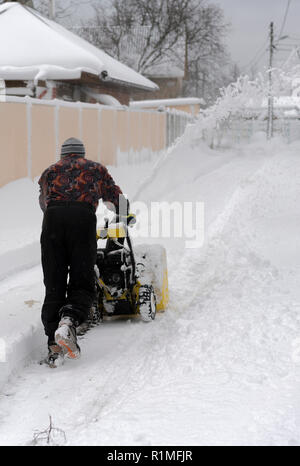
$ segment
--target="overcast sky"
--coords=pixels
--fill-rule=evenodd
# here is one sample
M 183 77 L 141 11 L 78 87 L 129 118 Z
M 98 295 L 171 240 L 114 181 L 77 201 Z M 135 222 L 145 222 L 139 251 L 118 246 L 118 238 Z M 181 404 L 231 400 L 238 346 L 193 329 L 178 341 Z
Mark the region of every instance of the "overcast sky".
M 217 4 L 223 9 L 226 20 L 231 23 L 231 32 L 229 32 L 227 42 L 232 59 L 237 62 L 242 72 L 246 72 L 250 70 L 252 64 L 256 65 L 259 70 L 268 65 L 268 39 L 270 22 L 274 21 L 274 31 L 277 37 L 282 27 L 288 3 L 290 1 L 288 13 L 282 35 L 288 35 L 290 37 L 281 42 L 279 50 L 274 54 L 274 66 L 282 64 L 287 58 L 293 46 L 297 44 L 300 46 L 300 0 L 207 0 L 211 3 Z M 83 7 L 83 12 L 88 15 L 93 11 L 88 7 Z M 97 3 L 105 4 L 105 0 L 92 0 Z M 280 50 L 284 48 L 289 50 Z
M 220 5 L 224 11 L 225 18 L 231 22 L 231 32 L 228 37 L 228 45 L 233 59 L 238 63 L 241 68 L 249 63 L 261 48 L 262 52 L 258 54 L 257 58 L 261 57 L 258 63 L 259 68 L 267 64 L 267 53 L 263 52 L 268 46 L 264 47 L 264 41 L 266 41 L 268 36 L 270 22 L 274 21 L 275 33 L 279 34 L 284 18 L 288 0 L 211 0 L 211 2 Z M 291 0 L 288 14 L 282 36 L 287 34 L 291 37 L 281 42 L 281 48 L 291 48 L 297 41 L 293 38 L 298 37 L 298 44 L 300 45 L 300 0 Z M 283 61 L 288 55 L 288 51 L 279 51 L 275 56 L 277 64 Z

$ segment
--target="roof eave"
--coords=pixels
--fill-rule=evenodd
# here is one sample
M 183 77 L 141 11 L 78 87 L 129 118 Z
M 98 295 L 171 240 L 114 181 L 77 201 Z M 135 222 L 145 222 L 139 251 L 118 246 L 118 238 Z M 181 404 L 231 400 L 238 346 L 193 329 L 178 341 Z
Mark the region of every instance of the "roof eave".
M 105 83 L 111 83 L 118 84 L 125 87 L 129 87 L 139 89 L 144 91 L 153 92 L 159 90 L 159 86 L 157 86 L 154 82 L 153 85 L 156 86 L 152 88 L 145 85 L 138 84 L 127 81 L 119 80 L 121 79 L 114 78 L 108 75 L 105 78 L 101 76 L 102 72 L 99 76 L 100 81 L 104 82 Z

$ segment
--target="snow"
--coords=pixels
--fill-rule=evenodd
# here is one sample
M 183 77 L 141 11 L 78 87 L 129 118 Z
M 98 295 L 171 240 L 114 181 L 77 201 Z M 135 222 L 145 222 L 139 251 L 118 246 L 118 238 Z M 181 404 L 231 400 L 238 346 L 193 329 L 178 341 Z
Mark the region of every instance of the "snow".
M 177 106 L 190 105 L 195 105 L 199 104 L 203 105 L 205 104 L 204 100 L 200 98 L 190 97 L 185 97 L 187 98 L 165 99 L 158 99 L 138 101 L 134 101 L 130 102 L 130 107 L 137 108 L 145 108 L 149 107 L 151 108 L 161 106 L 161 107 L 166 106 L 174 106 L 179 105 Z
M 67 361 L 63 367 L 53 370 L 36 364 L 46 350 L 39 317 L 43 293 L 42 275 L 39 265 L 13 274 L 0 283 L 1 321 L 0 335 L 8 342 L 8 363 L 0 363 L 2 388 L 0 399 L 0 445 L 33 445 L 35 433 L 48 427 L 50 414 L 54 425 L 66 434 L 55 441 L 64 445 L 300 445 L 299 426 L 300 336 L 300 261 L 299 216 L 300 176 L 299 141 L 287 146 L 279 138 L 267 143 L 258 138 L 250 144 L 223 151 L 210 150 L 190 132 L 166 153 L 149 175 L 149 166 L 116 167 L 111 171 L 130 199 L 149 203 L 153 201 L 200 201 L 205 203 L 205 241 L 201 249 L 185 249 L 183 240 L 175 238 L 135 239 L 134 244 L 141 242 L 160 243 L 167 247 L 170 299 L 169 309 L 149 324 L 133 320 L 107 322 L 92 330 L 80 342 L 83 357 L 77 361 Z M 16 240 L 20 249 L 38 238 L 41 215 L 38 209 L 36 184 L 25 179 L 0 189 L 1 212 L 5 220 L 1 229 L 2 254 L 12 252 Z M 15 372 L 6 380 L 12 366 Z M 13 258 L 18 262 L 18 250 Z
M 65 79 L 79 79 L 83 71 L 99 76 L 102 71 L 107 71 L 110 78 L 155 90 L 157 86 L 149 80 L 111 57 L 104 52 L 64 28 L 53 21 L 49 20 L 30 8 L 25 8 L 19 4 L 11 2 L 0 5 L 0 72 L 1 78 L 11 80 L 20 79 L 24 80 Z
M 93 98 L 98 102 L 101 104 L 106 105 L 113 107 L 122 107 L 122 104 L 114 97 L 110 95 L 106 94 L 98 94 L 87 88 L 82 88 L 82 91 L 87 95 Z

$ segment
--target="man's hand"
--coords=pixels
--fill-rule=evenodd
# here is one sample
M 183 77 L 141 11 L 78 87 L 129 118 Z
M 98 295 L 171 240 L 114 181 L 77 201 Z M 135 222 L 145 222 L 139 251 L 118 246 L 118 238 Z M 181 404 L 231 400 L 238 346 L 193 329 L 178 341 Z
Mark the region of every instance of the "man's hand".
M 128 225 L 129 226 L 133 226 L 136 222 L 136 215 L 134 214 L 130 214 L 126 215 L 118 215 L 116 216 L 118 220 Z

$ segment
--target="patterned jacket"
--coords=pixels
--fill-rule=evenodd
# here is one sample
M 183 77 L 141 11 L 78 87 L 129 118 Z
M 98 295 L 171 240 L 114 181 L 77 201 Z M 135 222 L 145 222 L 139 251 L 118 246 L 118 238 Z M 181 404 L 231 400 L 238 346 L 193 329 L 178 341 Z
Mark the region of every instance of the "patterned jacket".
M 116 184 L 104 166 L 96 162 L 88 160 L 83 157 L 76 154 L 71 154 L 64 157 L 56 163 L 52 165 L 44 171 L 39 180 L 40 190 L 40 195 L 39 200 L 41 209 L 45 211 L 50 201 L 74 201 L 90 203 L 96 211 L 99 199 L 113 204 L 118 214 L 119 210 L 119 203 L 121 199 L 124 203 L 124 197 L 120 188 Z

